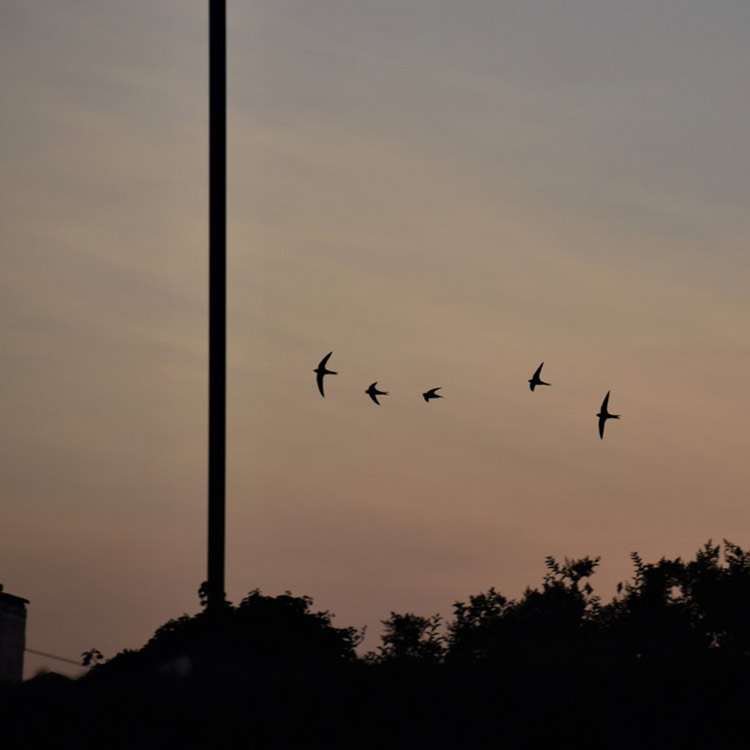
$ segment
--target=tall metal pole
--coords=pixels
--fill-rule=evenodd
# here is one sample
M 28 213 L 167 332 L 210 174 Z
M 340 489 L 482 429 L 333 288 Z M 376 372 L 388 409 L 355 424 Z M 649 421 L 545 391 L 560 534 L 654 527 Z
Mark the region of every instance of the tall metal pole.
M 208 478 L 208 560 L 207 607 L 212 610 L 222 607 L 225 601 L 224 581 L 225 577 L 225 476 L 226 454 L 226 0 L 209 0 L 209 261 L 209 455 Z

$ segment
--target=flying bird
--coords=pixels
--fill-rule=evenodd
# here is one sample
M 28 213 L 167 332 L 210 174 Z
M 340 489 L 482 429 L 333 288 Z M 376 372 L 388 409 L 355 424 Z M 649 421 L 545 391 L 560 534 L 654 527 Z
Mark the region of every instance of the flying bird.
M 528 381 L 530 385 L 530 389 L 532 393 L 537 385 L 544 385 L 548 386 L 552 384 L 550 384 L 541 380 L 540 375 L 544 362 L 542 362 L 537 369 L 534 374 L 532 378 Z
M 432 399 L 443 398 L 442 395 L 436 393 L 436 391 L 441 389 L 441 387 L 437 387 L 431 389 L 424 393 L 422 395 L 425 401 L 428 402 Z
M 329 352 L 321 361 L 318 366 L 314 371 L 317 376 L 317 382 L 318 388 L 322 396 L 324 397 L 323 379 L 325 375 L 335 375 L 339 373 L 327 369 L 326 365 L 333 352 Z
M 368 386 L 370 387 L 364 392 L 369 395 L 372 400 L 378 405 L 380 404 L 376 396 L 389 395 L 388 392 L 381 391 L 376 388 L 377 381 Z
M 607 419 L 613 418 L 615 419 L 619 419 L 621 415 L 610 414 L 607 409 L 610 391 L 608 391 L 601 405 L 601 411 L 597 415 L 599 422 L 598 422 L 600 438 L 603 439 L 605 423 Z

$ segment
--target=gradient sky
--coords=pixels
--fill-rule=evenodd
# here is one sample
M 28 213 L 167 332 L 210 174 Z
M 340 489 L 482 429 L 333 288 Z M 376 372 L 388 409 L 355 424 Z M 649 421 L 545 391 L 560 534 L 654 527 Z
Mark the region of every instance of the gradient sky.
M 690 557 L 709 538 L 750 546 L 749 460 L 750 281 L 749 6 L 746 1 L 650 0 L 229 0 L 228 597 L 237 603 L 250 589 L 310 595 L 342 625 L 369 626 L 369 649 L 390 611 L 450 615 L 452 603 L 493 586 L 511 597 L 542 580 L 545 556 L 603 556 L 594 589 L 607 599 L 632 571 L 628 553 Z M 0 579 L 9 593 L 29 598 L 27 646 L 76 659 L 83 650 L 138 648 L 168 618 L 197 611 L 197 587 L 205 577 L 207 378 L 207 12 L 204 0 L 5 0 L 0 7 L 1 424 Z M 622 415 L 599 441 L 595 415 L 608 389 L 611 410 Z M 318 396 L 313 368 L 333 349 L 326 399 Z M 542 360 L 550 387 L 530 394 L 527 380 Z M 391 393 L 378 409 L 362 392 L 374 380 Z M 27 675 L 43 667 L 68 672 L 59 662 L 27 656 Z M 441 385 L 445 399 L 425 405 L 420 392 Z

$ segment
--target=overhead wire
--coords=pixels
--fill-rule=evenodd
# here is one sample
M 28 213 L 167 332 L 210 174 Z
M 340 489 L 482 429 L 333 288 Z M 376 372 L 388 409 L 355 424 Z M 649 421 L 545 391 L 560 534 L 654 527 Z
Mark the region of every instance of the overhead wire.
M 29 648 L 25 648 L 24 651 L 37 655 L 42 656 L 75 665 L 81 668 L 89 669 L 91 667 L 83 665 L 81 661 L 76 661 L 72 659 L 65 657 L 55 655 L 45 652 L 36 650 Z

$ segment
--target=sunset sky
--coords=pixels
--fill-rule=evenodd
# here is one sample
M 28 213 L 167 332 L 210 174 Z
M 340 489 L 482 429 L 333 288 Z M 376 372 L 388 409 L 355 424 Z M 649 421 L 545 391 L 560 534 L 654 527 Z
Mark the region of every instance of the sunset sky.
M 690 557 L 710 538 L 750 547 L 750 304 L 750 140 L 750 3 L 726 0 L 228 0 L 228 403 L 227 594 L 236 603 L 251 589 L 309 595 L 342 626 L 370 627 L 366 648 L 378 646 L 379 622 L 393 611 L 450 616 L 452 603 L 493 587 L 510 597 L 542 581 L 545 557 L 602 556 L 593 587 L 607 599 L 632 572 L 629 554 Z M 29 599 L 27 646 L 74 659 L 94 646 L 106 655 L 141 646 L 166 619 L 198 610 L 197 586 L 206 578 L 208 161 L 207 4 L 204 0 L 4 0 L 0 6 L 0 321 L 0 578 L 6 592 Z M 321 399 L 312 370 L 330 350 L 332 375 Z M 28 654 L 26 675 L 43 667 L 75 675 L 76 668 Z M 613 420 L 600 441 L 595 416 L 608 389 Z M 541 361 L 550 386 L 530 393 L 527 382 Z M 391 393 L 375 406 L 363 392 L 374 381 Z M 419 394 L 437 385 L 445 398 L 426 405 Z

